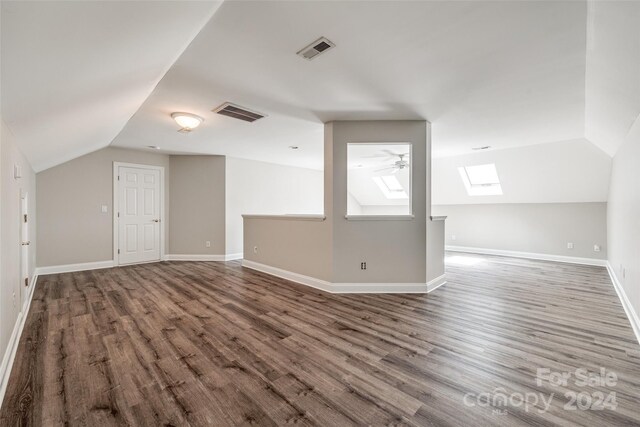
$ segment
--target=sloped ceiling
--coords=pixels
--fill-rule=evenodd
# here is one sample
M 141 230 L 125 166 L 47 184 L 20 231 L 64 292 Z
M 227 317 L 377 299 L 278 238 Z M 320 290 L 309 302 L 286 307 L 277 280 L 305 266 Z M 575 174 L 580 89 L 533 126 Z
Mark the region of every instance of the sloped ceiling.
M 36 171 L 44 169 L 106 146 L 110 143 L 148 96 L 165 73 L 212 15 L 220 3 L 199 1 L 133 1 L 127 2 L 105 1 L 1 1 L 1 98 L 2 116 L 15 136 L 18 143 Z
M 321 169 L 323 121 L 356 119 L 426 119 L 432 121 L 434 157 L 465 156 L 475 147 L 485 145 L 517 157 L 515 148 L 544 143 L 549 157 L 567 141 L 591 141 L 611 156 L 640 109 L 639 2 L 352 2 L 229 1 L 224 3 L 195 1 L 163 2 L 20 2 L 2 1 L 2 115 L 35 169 L 41 170 L 110 144 L 144 150 L 149 145 L 159 145 L 165 152 L 218 154 Z M 210 110 L 228 100 L 267 114 L 266 118 L 251 124 L 216 115 Z M 189 135 L 179 134 L 169 114 L 174 111 L 188 111 L 205 117 L 204 125 Z M 301 58 L 294 52 L 322 35 L 336 43 L 337 47 L 310 62 Z
M 611 155 L 614 155 L 640 113 L 640 1 L 618 2 L 589 1 L 588 8 L 587 35 L 588 33 L 586 80 L 585 137 Z
M 583 138 L 575 140 L 508 149 L 477 152 L 472 154 L 434 159 L 432 166 L 432 205 L 461 204 L 508 203 L 598 202 L 607 201 L 612 159 L 603 151 Z M 503 192 L 502 196 L 468 196 L 459 173 L 458 167 L 495 163 Z
M 582 137 L 584 133 L 584 96 L 586 3 L 575 2 L 259 2 L 241 1 L 224 3 L 112 144 L 135 149 L 155 144 L 171 152 L 220 154 L 315 168 L 322 168 L 322 122 L 340 119 L 427 119 L 433 122 L 434 151 L 440 155 L 463 153 L 478 145 L 509 147 Z M 252 124 L 214 115 L 210 110 L 228 100 L 269 115 Z M 203 116 L 206 122 L 190 135 L 179 134 L 169 113 L 184 110 Z M 294 53 L 322 35 L 337 43 L 335 48 L 309 62 Z M 289 145 L 300 146 L 299 151 L 288 150 Z

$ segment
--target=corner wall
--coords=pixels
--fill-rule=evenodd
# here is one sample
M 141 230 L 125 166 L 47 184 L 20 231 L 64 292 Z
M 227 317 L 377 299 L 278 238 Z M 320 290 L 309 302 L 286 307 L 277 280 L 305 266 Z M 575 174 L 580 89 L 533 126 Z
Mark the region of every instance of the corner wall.
M 609 194 L 607 226 L 608 233 L 609 261 L 612 271 L 625 293 L 635 311 L 636 323 L 640 312 L 640 118 L 637 118 L 623 144 L 614 156 Z M 639 340 L 640 335 L 636 329 Z
M 176 255 L 225 255 L 225 156 L 197 155 L 171 155 L 170 160 L 170 191 L 172 195 L 169 205 L 169 215 L 171 219 L 169 226 L 170 244 L 167 248 L 167 254 Z M 206 241 L 210 241 L 211 247 L 206 247 Z
M 168 203 L 170 199 L 169 172 L 169 156 L 163 154 L 108 147 L 38 173 L 36 177 L 37 187 L 37 221 L 38 236 L 37 263 L 39 267 L 113 260 L 113 161 L 161 166 L 165 167 L 165 217 L 163 218 L 166 238 L 165 247 L 169 248 L 169 232 Z M 101 213 L 101 205 L 108 205 L 108 213 Z
M 29 287 L 24 286 L 21 262 L 21 217 L 22 213 L 21 196 L 28 193 L 29 237 L 31 241 L 29 248 L 29 278 L 33 279 L 36 257 L 36 176 L 29 163 L 16 146 L 14 136 L 0 117 L 0 260 L 0 390 L 5 385 L 5 375 L 12 349 L 16 339 L 20 320 L 27 313 L 23 313 L 34 284 L 30 279 Z M 14 165 L 18 165 L 22 170 L 22 178 L 14 179 Z M 0 391 L 0 401 L 2 396 L 2 389 Z

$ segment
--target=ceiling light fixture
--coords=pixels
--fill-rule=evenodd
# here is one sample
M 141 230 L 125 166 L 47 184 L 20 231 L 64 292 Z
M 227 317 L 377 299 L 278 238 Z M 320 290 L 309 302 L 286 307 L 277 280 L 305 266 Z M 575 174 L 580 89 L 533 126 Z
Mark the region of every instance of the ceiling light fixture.
M 491 146 L 483 146 L 479 147 L 473 147 L 472 150 L 485 150 L 491 148 Z
M 289 146 L 290 149 L 295 150 L 299 149 L 299 147 L 297 146 Z
M 181 112 L 173 112 L 171 116 L 181 128 L 179 132 L 187 133 L 198 127 L 204 120 L 203 118 L 194 114 Z
M 159 150 L 160 148 L 159 146 L 149 145 L 150 146 L 146 146 L 151 149 Z

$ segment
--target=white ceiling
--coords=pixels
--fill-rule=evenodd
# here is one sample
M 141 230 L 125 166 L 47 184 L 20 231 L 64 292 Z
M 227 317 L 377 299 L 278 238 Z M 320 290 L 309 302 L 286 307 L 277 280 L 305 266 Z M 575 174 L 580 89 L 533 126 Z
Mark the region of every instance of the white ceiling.
M 500 150 L 488 150 L 465 155 L 434 159 L 432 167 L 432 203 L 436 205 L 459 204 L 513 203 L 597 202 L 606 202 L 608 193 L 611 168 L 611 158 L 603 151 L 583 138 L 575 140 Z M 479 165 L 495 163 L 503 192 L 502 196 L 468 196 L 457 167 Z
M 620 2 L 594 2 L 588 2 L 588 35 L 586 81 L 586 118 L 585 137 L 613 156 L 629 132 L 632 125 L 640 113 L 640 1 Z
M 109 145 L 113 139 L 152 91 L 161 78 L 215 11 L 219 3 L 195 1 L 132 2 L 96 1 L 59 1 L 43 2 L 2 0 L 1 5 L 1 53 L 2 117 L 14 134 L 18 143 L 36 171 L 41 170 Z
M 157 145 L 171 152 L 212 153 L 315 168 L 322 168 L 322 122 L 339 119 L 429 119 L 432 123 L 435 155 L 462 153 L 477 145 L 508 147 L 581 137 L 584 133 L 584 100 L 586 4 L 577 2 L 225 2 L 172 68 L 114 142 L 117 146 L 134 147 Z M 214 115 L 209 111 L 227 100 L 270 115 L 252 124 Z M 178 134 L 169 113 L 186 110 L 206 118 L 201 128 L 189 135 Z M 294 53 L 323 34 L 337 44 L 335 48 L 309 62 Z M 301 147 L 296 152 L 288 149 L 289 144 Z
M 323 122 L 341 119 L 426 119 L 432 121 L 434 157 L 459 156 L 482 144 L 502 149 L 588 137 L 611 156 L 640 110 L 640 24 L 640 2 L 423 2 L 271 2 L 229 1 L 223 3 L 195 1 L 67 2 L 2 2 L 2 116 L 37 171 L 103 147 L 110 144 L 141 149 L 154 144 L 171 153 L 209 153 L 322 169 Z M 228 100 L 269 115 L 252 124 L 216 115 L 209 110 Z M 205 123 L 190 135 L 180 134 L 169 114 L 177 110 L 203 115 Z M 294 53 L 323 34 L 338 46 L 310 62 Z

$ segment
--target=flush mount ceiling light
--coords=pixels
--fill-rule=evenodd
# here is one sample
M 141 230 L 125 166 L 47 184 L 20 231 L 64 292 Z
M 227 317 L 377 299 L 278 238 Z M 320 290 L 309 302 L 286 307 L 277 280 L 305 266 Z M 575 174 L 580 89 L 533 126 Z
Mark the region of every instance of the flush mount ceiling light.
M 181 112 L 173 112 L 171 116 L 181 128 L 179 132 L 187 133 L 198 127 L 204 120 L 203 118 L 194 114 Z
M 290 149 L 295 150 L 299 149 L 299 147 L 297 146 L 289 146 Z
M 481 150 L 485 150 L 491 148 L 491 146 L 483 146 L 479 147 L 473 147 L 472 150 L 476 151 Z
M 158 146 L 148 145 L 150 146 L 146 146 L 151 149 L 158 150 L 161 148 Z

